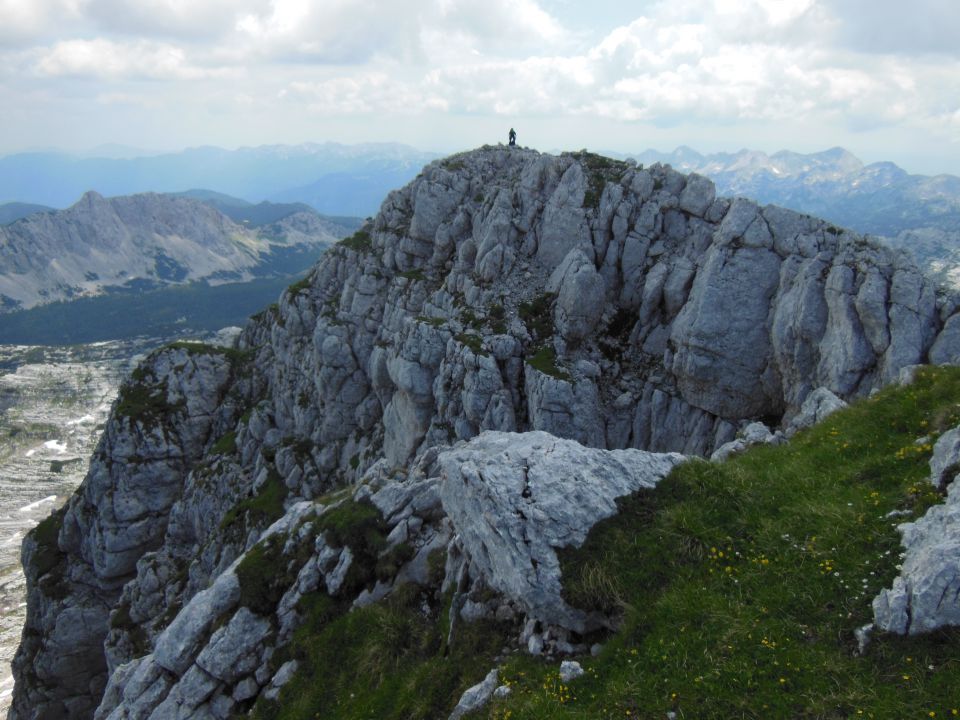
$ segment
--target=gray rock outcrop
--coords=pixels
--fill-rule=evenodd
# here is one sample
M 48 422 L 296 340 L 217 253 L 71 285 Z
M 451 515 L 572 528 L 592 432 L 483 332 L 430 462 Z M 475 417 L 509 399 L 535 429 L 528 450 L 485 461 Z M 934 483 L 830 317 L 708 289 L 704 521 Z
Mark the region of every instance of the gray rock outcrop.
M 146 553 L 159 547 L 164 540 L 170 508 L 179 500 L 190 469 L 201 456 L 212 433 L 235 421 L 236 408 L 227 396 L 226 387 L 232 377 L 232 364 L 224 353 L 195 353 L 185 349 L 174 348 L 158 353 L 123 386 L 84 482 L 40 544 L 31 535 L 25 543 L 23 560 L 28 582 L 28 613 L 23 639 L 13 663 L 16 676 L 30 678 L 30 683 L 21 683 L 10 717 L 33 717 L 44 711 L 52 716 L 88 717 L 97 703 L 107 678 L 108 662 L 103 643 L 124 584 L 136 575 L 137 562 Z
M 548 625 L 556 625 L 581 633 L 594 628 L 597 621 L 569 605 L 561 598 L 561 574 L 556 549 L 581 546 L 590 528 L 600 520 L 616 514 L 616 498 L 653 486 L 684 458 L 677 454 L 658 454 L 635 450 L 598 451 L 539 431 L 518 435 L 488 431 L 464 446 L 441 453 L 438 461 L 442 471 L 440 498 L 474 570 L 482 576 L 489 586 L 522 607 L 527 617 Z
M 541 645 L 549 631 L 558 637 L 568 630 L 588 627 L 586 614 L 560 601 L 561 579 L 554 549 L 582 543 L 594 523 L 615 512 L 615 497 L 655 484 L 682 457 L 631 450 L 609 451 L 592 449 L 539 432 L 521 434 L 492 432 L 427 458 L 409 475 L 395 475 L 379 464 L 368 471 L 353 492 L 331 502 L 297 502 L 204 590 L 196 593 L 157 636 L 149 654 L 115 666 L 94 718 L 101 720 L 176 717 L 224 717 L 241 712 L 259 695 L 275 700 L 297 670 L 293 660 L 274 670 L 269 663 L 275 651 L 288 642 L 299 618 L 299 599 L 319 591 L 342 601 L 341 607 L 362 606 L 385 596 L 395 586 L 410 582 L 435 590 L 453 589 L 451 634 L 459 623 L 482 617 L 515 618 L 543 630 L 535 636 Z M 402 544 L 412 549 L 390 578 L 379 577 L 374 588 L 345 584 L 345 577 L 355 558 L 349 548 L 332 545 L 325 534 L 317 531 L 325 515 L 346 502 L 371 503 L 384 519 L 387 546 L 381 557 Z M 246 557 L 278 539 L 284 548 L 281 557 L 296 560 L 275 610 L 263 615 L 264 608 L 245 605 L 240 574 Z M 456 718 L 484 704 L 498 685 L 496 671 L 465 693 L 453 714 Z M 498 527 L 506 534 L 545 535 L 529 546 L 521 541 L 494 548 L 491 539 Z M 478 467 L 489 492 L 459 490 L 461 469 L 472 476 Z M 554 528 L 548 517 L 570 499 L 571 487 L 577 502 Z M 429 557 L 439 551 L 445 558 L 443 578 L 431 577 Z M 509 523 L 518 502 L 529 515 L 530 523 Z M 537 561 L 539 578 L 526 576 L 518 569 Z M 497 601 L 487 600 L 489 588 L 499 592 Z M 450 496 L 465 495 L 463 503 Z
M 932 507 L 920 519 L 899 526 L 904 553 L 900 575 L 895 579 L 891 588 L 882 590 L 873 601 L 874 624 L 882 630 L 899 634 L 922 634 L 942 627 L 960 625 L 960 484 L 954 481 L 958 473 L 958 443 L 960 428 L 955 428 L 940 436 L 930 461 L 931 473 L 930 481 L 937 488 L 947 487 L 946 502 Z
M 107 715 L 143 701 L 157 712 L 163 702 L 218 716 L 248 707 L 274 680 L 264 659 L 237 646 L 236 637 L 261 635 L 264 625 L 234 609 L 215 632 L 213 620 L 181 620 L 280 517 L 310 525 L 300 512 L 319 512 L 324 495 L 364 476 L 354 501 L 370 501 L 381 511 L 393 543 L 405 536 L 416 556 L 398 572 L 424 580 L 430 551 L 448 549 L 445 588 L 456 588 L 456 618 L 529 615 L 522 639 L 527 648 L 570 651 L 569 633 L 587 620 L 536 595 L 533 577 L 483 563 L 481 547 L 496 540 L 465 525 L 439 479 L 438 448 L 454 445 L 445 463 L 448 479 L 463 475 L 454 458 L 479 434 L 542 431 L 608 453 L 603 463 L 579 449 L 604 491 L 584 495 L 585 516 L 575 518 L 545 495 L 509 527 L 540 535 L 528 556 L 549 567 L 552 547 L 581 542 L 590 522 L 613 512 L 613 498 L 647 483 L 631 465 L 646 462 L 657 477 L 678 459 L 639 460 L 638 451 L 708 455 L 754 420 L 785 428 L 819 387 L 844 401 L 868 393 L 952 342 L 953 308 L 904 255 L 808 216 L 742 200 L 717 199 L 709 182 L 656 165 L 646 169 L 584 153 L 551 156 L 517 148 L 485 148 L 430 164 L 412 184 L 389 195 L 376 219 L 326 253 L 309 275 L 251 321 L 232 348 L 175 347 L 151 356 L 119 400 L 87 479 L 69 505 L 52 542 L 24 544 L 30 594 L 27 628 L 19 654 L 12 719 L 54 716 L 90 717 L 102 699 Z M 379 581 L 350 599 L 354 551 L 318 542 L 274 610 L 267 648 L 286 643 L 300 620 L 295 606 L 302 594 L 320 589 L 359 606 L 385 596 L 393 585 Z M 498 482 L 487 488 L 475 474 L 466 478 L 474 498 L 502 510 L 517 505 L 515 468 L 491 474 Z M 166 651 L 172 633 L 200 627 L 179 661 Z M 213 656 L 222 654 L 244 669 L 260 663 L 254 672 L 237 679 Z M 567 484 L 585 491 L 599 485 L 565 474 Z M 483 586 L 497 589 L 505 601 L 483 601 Z M 485 468 L 483 458 L 464 456 L 463 467 Z M 570 518 L 569 528 L 548 520 Z
M 458 720 L 467 714 L 480 709 L 487 704 L 497 688 L 499 672 L 495 667 L 488 674 L 482 682 L 466 690 L 450 715 L 448 720 Z
M 789 437 L 793 435 L 800 430 L 807 429 L 820 422 L 833 413 L 847 406 L 847 403 L 838 397 L 827 388 L 821 387 L 810 393 L 804 401 L 798 413 L 791 419 L 784 433 Z

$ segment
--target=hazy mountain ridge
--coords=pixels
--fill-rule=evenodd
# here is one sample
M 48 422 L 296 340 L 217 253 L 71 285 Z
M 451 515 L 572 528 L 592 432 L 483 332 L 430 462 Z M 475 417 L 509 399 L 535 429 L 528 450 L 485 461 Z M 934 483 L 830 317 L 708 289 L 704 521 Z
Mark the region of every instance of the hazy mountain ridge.
M 960 177 L 947 174 L 932 176 L 910 174 L 892 162 L 865 163 L 848 151 L 839 147 L 817 153 L 807 154 L 783 151 L 772 154 L 744 149 L 735 153 L 702 154 L 686 146 L 682 146 L 670 153 L 648 150 L 632 156 L 643 163 L 664 162 L 685 172 L 696 172 L 712 179 L 721 195 L 749 197 L 763 203 L 770 203 L 818 216 L 859 232 L 878 235 L 891 245 L 908 250 L 932 277 L 954 288 L 960 287 Z
M 387 192 L 413 178 L 422 166 L 437 155 L 398 144 L 378 143 L 351 145 L 306 143 L 299 145 L 277 145 L 241 148 L 233 150 L 211 147 L 190 148 L 181 152 L 134 158 L 100 158 L 78 157 L 62 153 L 23 153 L 0 158 L 0 200 L 36 203 L 62 208 L 74 203 L 85 191 L 94 190 L 105 196 L 124 195 L 145 192 L 182 192 L 191 188 L 202 187 L 253 201 L 306 202 L 325 214 L 366 216 L 374 213 Z
M 264 221 L 253 228 L 238 224 L 209 204 L 188 198 L 151 193 L 107 199 L 92 190 L 68 210 L 32 214 L 0 229 L 0 297 L 6 310 L 23 309 L 48 302 L 100 294 L 111 288 L 148 287 L 201 280 L 217 282 L 246 280 L 279 272 L 287 275 L 310 264 L 323 247 L 348 233 L 347 229 L 307 209 L 259 207 Z M 311 253 L 295 270 L 285 267 L 284 256 Z
M 665 162 L 684 172 L 697 172 L 713 179 L 720 195 L 749 197 L 761 203 L 770 203 L 813 214 L 859 232 L 892 237 L 903 231 L 926 227 L 954 230 L 960 226 L 960 177 L 944 174 L 934 176 L 912 175 L 891 162 L 879 162 L 866 165 L 850 152 L 840 147 L 809 155 L 784 150 L 770 155 L 759 151 L 743 150 L 736 153 L 701 154 L 689 147 L 680 147 L 670 154 L 649 150 L 633 156 L 642 163 Z
M 29 203 L 11 202 L 9 203 L 0 204 L 0 225 L 6 225 L 39 212 L 51 212 L 56 210 L 52 207 Z

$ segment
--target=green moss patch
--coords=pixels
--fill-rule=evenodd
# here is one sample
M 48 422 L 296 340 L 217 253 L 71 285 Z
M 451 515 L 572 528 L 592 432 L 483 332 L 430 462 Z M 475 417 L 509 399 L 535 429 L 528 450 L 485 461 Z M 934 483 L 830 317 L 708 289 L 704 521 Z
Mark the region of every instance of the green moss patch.
M 372 250 L 372 240 L 368 231 L 364 230 L 359 230 L 352 235 L 340 241 L 338 245 L 360 253 L 365 253 Z
M 587 183 L 583 203 L 583 207 L 597 209 L 607 182 L 614 181 L 619 181 L 628 168 L 626 163 L 593 153 L 582 151 L 574 155 L 584 167 Z
M 473 333 L 460 333 L 455 336 L 456 340 L 471 350 L 476 355 L 485 355 L 482 344 L 483 342 L 480 336 Z
M 199 355 L 221 355 L 225 357 L 232 363 L 243 363 L 251 361 L 254 355 L 254 350 L 240 350 L 235 348 L 190 341 L 176 341 L 168 345 L 166 348 L 184 350 L 190 354 Z
M 35 548 L 30 566 L 26 569 L 34 578 L 43 594 L 52 599 L 62 599 L 66 597 L 68 590 L 65 577 L 66 569 L 66 556 L 59 547 L 58 538 L 66 510 L 64 506 L 40 522 L 28 535 L 35 543 Z
M 280 477 L 275 471 L 271 471 L 266 481 L 257 494 L 238 503 L 225 514 L 220 525 L 221 530 L 229 530 L 242 521 L 247 528 L 256 527 L 265 528 L 284 515 L 284 502 L 288 494 L 288 490 Z
M 167 383 L 152 383 L 133 375 L 129 381 L 120 388 L 114 414 L 118 417 L 125 417 L 151 426 L 157 423 L 165 416 L 174 412 L 179 409 L 179 405 L 168 403 L 167 398 Z
M 415 551 L 413 547 L 407 543 L 399 543 L 380 556 L 377 561 L 375 569 L 375 575 L 377 579 L 386 582 L 392 580 L 397 574 L 402 566 L 414 557 Z
M 211 447 L 211 452 L 215 454 L 233 454 L 237 452 L 236 437 L 236 432 L 230 431 L 223 436 Z
M 542 373 L 564 381 L 570 381 L 571 377 L 567 372 L 557 365 L 557 361 L 556 354 L 552 346 L 546 345 L 537 350 L 534 355 L 527 359 L 527 364 L 538 371 Z
M 33 558 L 33 567 L 37 572 L 38 576 L 48 573 L 60 563 L 63 558 L 63 554 L 58 545 L 58 538 L 66 508 L 61 508 L 43 520 L 29 533 L 36 545 L 36 549 Z
M 448 322 L 443 318 L 438 318 L 425 316 L 420 316 L 416 317 L 418 322 L 427 324 L 433 327 L 437 328 L 445 326 Z
M 303 293 L 307 292 L 311 286 L 312 282 L 312 277 L 309 275 L 287 287 L 287 291 L 286 291 L 289 297 L 294 298 Z
M 274 613 L 280 600 L 293 583 L 302 564 L 308 558 L 302 557 L 299 565 L 294 558 L 286 558 L 283 551 L 288 536 L 281 534 L 276 534 L 250 549 L 237 567 L 236 572 L 240 586 L 240 604 L 263 616 L 269 616 Z
M 372 569 L 379 554 L 386 546 L 386 535 L 389 529 L 379 510 L 370 501 L 358 501 L 348 499 L 324 513 L 318 520 L 317 524 L 329 544 L 336 547 L 349 547 L 357 561 L 368 561 Z
M 960 628 L 915 638 L 877 636 L 864 656 L 858 656 L 854 630 L 872 620 L 871 599 L 897 575 L 900 547 L 896 524 L 915 518 L 942 499 L 926 480 L 930 451 L 937 434 L 960 420 L 960 368 L 923 369 L 914 386 L 888 389 L 835 415 L 781 447 L 757 447 L 723 464 L 692 461 L 681 465 L 654 489 L 620 500 L 620 514 L 596 525 L 582 549 L 561 553 L 565 597 L 574 604 L 614 615 L 620 625 L 598 658 L 581 658 L 588 675 L 566 686 L 558 681 L 555 668 L 525 657 L 510 661 L 507 672 L 515 693 L 489 708 L 489 717 L 534 718 L 661 718 L 674 711 L 681 718 L 950 718 L 960 706 Z M 892 510 L 908 511 L 906 517 L 887 518 Z
M 555 333 L 552 308 L 556 295 L 551 293 L 544 293 L 528 301 L 521 303 L 518 308 L 518 314 L 536 340 L 543 341 L 552 337 Z
M 420 282 L 424 281 L 427 279 L 423 270 L 418 268 L 398 273 L 398 276 L 405 278 L 411 281 Z

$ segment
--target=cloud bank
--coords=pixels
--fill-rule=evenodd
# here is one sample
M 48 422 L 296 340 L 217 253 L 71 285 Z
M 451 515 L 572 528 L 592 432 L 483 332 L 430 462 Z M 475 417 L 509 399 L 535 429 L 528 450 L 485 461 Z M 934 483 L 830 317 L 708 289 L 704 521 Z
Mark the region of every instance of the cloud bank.
M 52 130 L 56 123 L 34 121 L 45 113 L 94 117 L 96 106 L 117 106 L 103 99 L 124 98 L 128 108 L 179 108 L 195 117 L 189 124 L 180 116 L 171 127 L 183 138 L 209 125 L 210 118 L 235 113 L 237 125 L 227 135 L 285 141 L 309 128 L 336 134 L 349 124 L 386 137 L 395 117 L 434 126 L 436 138 L 485 122 L 503 124 L 522 118 L 543 126 L 593 121 L 629 128 L 689 128 L 693 139 L 726 127 L 753 125 L 773 137 L 778 126 L 806 126 L 827 145 L 864 133 L 893 138 L 900 132 L 906 143 L 933 142 L 956 149 L 960 132 L 960 5 L 952 0 L 916 0 L 908 5 L 890 0 L 672 0 L 640 3 L 632 22 L 604 25 L 604 0 L 598 0 L 589 33 L 559 0 L 324 0 L 0 0 L 0 100 L 30 102 L 9 120 L 8 136 L 37 144 L 31 132 Z M 271 138 L 268 114 L 277 114 Z M 17 117 L 35 118 L 20 128 Z

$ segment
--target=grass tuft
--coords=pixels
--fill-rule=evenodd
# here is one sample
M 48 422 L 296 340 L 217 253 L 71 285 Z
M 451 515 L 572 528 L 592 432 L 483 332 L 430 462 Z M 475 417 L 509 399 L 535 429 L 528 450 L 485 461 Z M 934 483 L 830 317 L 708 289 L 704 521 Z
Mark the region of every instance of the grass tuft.
M 543 341 L 553 336 L 555 332 L 553 321 L 552 305 L 556 297 L 553 293 L 544 293 L 528 301 L 520 303 L 518 310 L 519 315 L 535 339 Z
M 236 437 L 236 432 L 230 431 L 220 438 L 211 448 L 211 452 L 215 454 L 233 454 L 237 452 Z
M 557 365 L 556 353 L 551 345 L 545 345 L 535 352 L 527 361 L 531 367 L 542 373 L 564 381 L 570 381 L 571 377 L 567 372 Z
M 358 230 L 352 235 L 340 241 L 338 245 L 360 253 L 366 253 L 372 250 L 372 240 L 369 232 L 365 230 Z
M 241 522 L 245 522 L 246 528 L 256 527 L 265 528 L 281 517 L 284 512 L 284 502 L 288 494 L 288 490 L 280 477 L 275 471 L 271 471 L 266 481 L 257 494 L 239 502 L 225 514 L 220 524 L 220 530 L 229 530 Z

